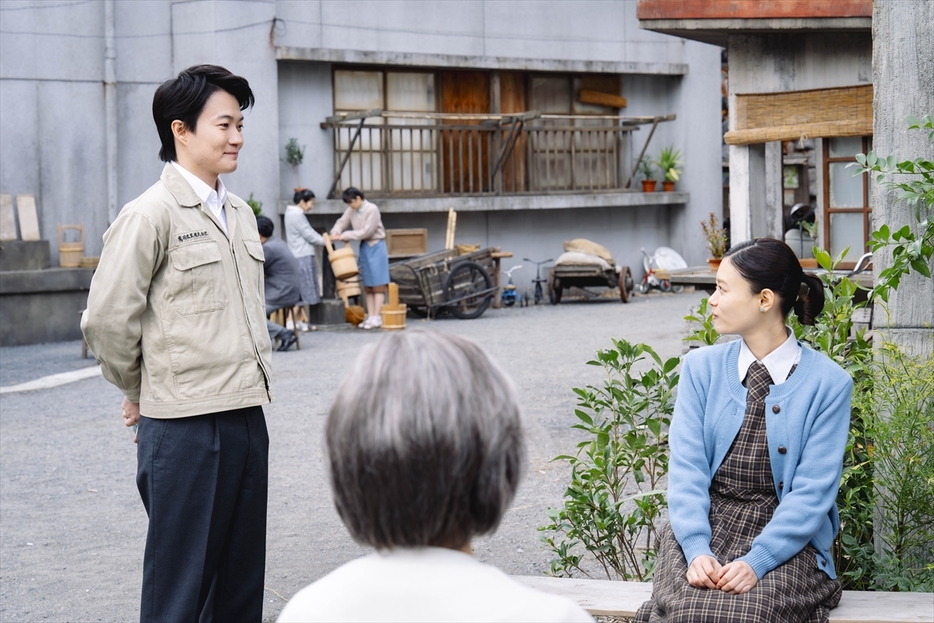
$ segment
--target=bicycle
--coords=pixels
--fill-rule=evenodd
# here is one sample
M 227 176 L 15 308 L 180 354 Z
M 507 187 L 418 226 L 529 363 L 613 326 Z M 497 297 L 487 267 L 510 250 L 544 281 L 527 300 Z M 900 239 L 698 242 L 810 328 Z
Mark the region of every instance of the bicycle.
M 668 292 L 679 293 L 683 292 L 685 286 L 679 285 L 672 286 L 670 280 L 666 278 L 659 278 L 656 274 L 656 255 L 649 256 L 642 247 L 643 262 L 645 273 L 639 287 L 640 293 L 647 294 L 652 288 L 656 288 L 666 293 Z
M 534 288 L 534 304 L 536 305 L 544 299 L 544 292 L 542 284 L 547 283 L 547 279 L 540 278 L 540 270 L 542 265 L 554 260 L 550 259 L 541 262 L 535 261 L 528 258 L 522 258 L 526 261 L 536 264 L 536 278 L 532 280 L 535 285 Z
M 501 306 L 510 307 L 517 303 L 522 304 L 522 298 L 513 282 L 512 273 L 515 269 L 520 269 L 523 265 L 516 265 L 506 271 L 500 271 L 508 277 L 508 283 L 503 286 L 500 298 L 501 298 Z

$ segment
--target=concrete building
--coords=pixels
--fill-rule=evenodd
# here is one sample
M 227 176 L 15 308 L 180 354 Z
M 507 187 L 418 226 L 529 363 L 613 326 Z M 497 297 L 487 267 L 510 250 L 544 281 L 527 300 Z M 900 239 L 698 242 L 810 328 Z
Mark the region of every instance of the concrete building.
M 151 113 L 152 93 L 160 83 L 195 63 L 218 63 L 248 78 L 256 94 L 256 106 L 246 115 L 245 144 L 238 171 L 225 181 L 233 193 L 261 201 L 266 214 L 282 212 L 296 186 L 310 187 L 319 197 L 312 225 L 328 228 L 344 206 L 327 195 L 353 182 L 381 207 L 387 228 L 428 228 L 429 251 L 443 247 L 448 208 L 458 210 L 457 242 L 501 247 L 520 258 L 546 259 L 562 253 L 562 241 L 583 236 L 607 246 L 617 260 L 641 276 L 641 248 L 672 247 L 694 265 L 707 257 L 698 222 L 708 213 L 721 211 L 720 49 L 710 45 L 640 30 L 633 2 L 567 1 L 466 2 L 282 0 L 67 0 L 46 3 L 0 0 L 0 192 L 36 195 L 42 238 L 51 241 L 51 266 L 58 266 L 56 224 L 84 224 L 86 256 L 100 255 L 101 236 L 122 206 L 155 182 L 162 168 Z M 677 117 L 656 125 L 647 156 L 670 144 L 682 152 L 686 166 L 674 192 L 641 193 L 631 176 L 653 124 L 636 125 L 631 118 Z M 344 167 L 340 166 L 357 122 L 321 126 L 329 118 L 371 109 L 386 111 L 369 118 Z M 286 146 L 292 138 L 305 152 L 300 165 L 286 163 Z M 543 115 L 515 116 L 536 109 Z

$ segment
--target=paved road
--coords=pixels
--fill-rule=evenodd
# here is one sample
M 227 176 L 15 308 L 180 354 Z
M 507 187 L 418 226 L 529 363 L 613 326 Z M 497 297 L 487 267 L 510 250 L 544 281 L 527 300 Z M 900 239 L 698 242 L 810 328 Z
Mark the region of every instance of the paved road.
M 120 394 L 99 375 L 59 386 L 24 392 L 5 392 L 0 399 L 0 621 L 138 621 L 138 600 L 147 520 L 135 486 L 136 457 L 130 433 L 120 422 Z M 508 370 L 519 389 L 529 449 L 527 472 L 516 500 L 496 534 L 475 541 L 476 556 L 512 574 L 539 575 L 548 568 L 549 555 L 538 542 L 536 527 L 546 522 L 545 509 L 560 504 L 568 472 L 564 464 L 550 463 L 552 457 L 575 449 L 572 387 L 601 382 L 600 369 L 585 365 L 597 349 L 611 346 L 611 337 L 650 343 L 664 358 L 681 354 L 685 315 L 703 294 L 649 294 L 623 305 L 616 299 L 565 302 L 560 305 L 491 310 L 474 321 L 443 319 L 430 322 L 408 319 L 408 324 L 461 335 L 479 342 Z M 356 330 L 303 333 L 301 351 L 273 354 L 275 402 L 266 409 L 271 442 L 265 620 L 273 621 L 290 595 L 341 564 L 366 552 L 350 540 L 332 507 L 323 460 L 323 426 L 328 406 L 350 362 L 363 345 L 379 338 L 379 334 Z M 94 365 L 79 358 L 80 343 L 0 348 L 0 388 Z

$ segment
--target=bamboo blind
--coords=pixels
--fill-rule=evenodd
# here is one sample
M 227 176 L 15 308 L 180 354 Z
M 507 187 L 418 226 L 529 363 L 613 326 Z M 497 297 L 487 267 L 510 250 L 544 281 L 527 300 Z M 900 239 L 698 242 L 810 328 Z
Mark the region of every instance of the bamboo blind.
M 736 99 L 736 129 L 726 133 L 724 139 L 727 144 L 738 145 L 821 137 L 868 136 L 873 134 L 873 85 L 859 86 L 764 94 L 737 94 Z

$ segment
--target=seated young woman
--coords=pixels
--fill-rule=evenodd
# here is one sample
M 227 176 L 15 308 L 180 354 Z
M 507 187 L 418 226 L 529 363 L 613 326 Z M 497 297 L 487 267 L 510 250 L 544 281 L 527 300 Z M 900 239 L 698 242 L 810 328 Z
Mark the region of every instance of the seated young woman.
M 362 351 L 338 392 L 327 419 L 326 440 L 332 488 L 337 511 L 355 541 L 375 548 L 377 552 L 347 563 L 294 595 L 278 618 L 279 623 L 317 621 L 593 621 L 587 613 L 571 600 L 534 591 L 471 556 L 471 538 L 494 531 L 513 499 L 526 461 L 519 409 L 513 387 L 504 373 L 479 347 L 464 338 L 421 330 L 409 330 L 388 335 Z
M 742 339 L 693 351 L 684 358 L 670 434 L 669 523 L 660 536 L 652 598 L 640 608 L 636 621 L 658 623 L 826 622 L 842 595 L 831 555 L 831 545 L 839 527 L 836 499 L 849 427 L 852 381 L 848 373 L 827 357 L 798 342 L 785 321 L 792 309 L 803 324 L 812 324 L 824 305 L 823 285 L 817 277 L 803 273 L 795 253 L 782 241 L 765 238 L 736 244 L 725 256 L 717 274 L 717 289 L 709 299 L 714 325 L 719 333 L 739 335 Z

